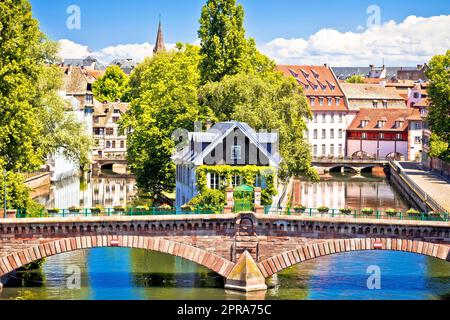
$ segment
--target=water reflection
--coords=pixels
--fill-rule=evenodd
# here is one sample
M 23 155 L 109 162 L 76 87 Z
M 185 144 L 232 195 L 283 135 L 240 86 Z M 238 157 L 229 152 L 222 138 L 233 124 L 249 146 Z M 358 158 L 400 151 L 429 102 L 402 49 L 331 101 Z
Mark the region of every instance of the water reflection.
M 195 263 L 160 253 L 136 249 L 114 248 L 98 248 L 96 249 L 67 253 L 48 258 L 40 272 L 20 272 L 5 286 L 0 294 L 0 299 L 69 299 L 108 300 L 112 299 L 165 300 L 169 299 L 182 300 L 251 299 L 326 300 L 343 299 L 355 300 L 386 299 L 390 300 L 401 299 L 442 299 L 450 295 L 450 264 L 444 261 L 420 255 L 403 252 L 375 251 L 350 252 L 323 257 L 293 266 L 268 280 L 269 291 L 246 295 L 238 292 L 224 290 L 222 277 Z M 367 268 L 373 265 L 379 266 L 381 271 L 381 290 L 369 290 L 366 285 L 368 276 Z M 68 288 L 67 281 L 70 275 L 70 266 L 79 266 L 81 273 L 81 288 L 73 290 Z
M 113 175 L 108 177 L 104 176 L 101 177 L 95 176 L 90 177 L 87 182 L 77 177 L 73 177 L 54 183 L 51 187 L 49 191 L 34 199 L 47 208 L 69 208 L 73 206 L 83 208 L 90 208 L 98 206 L 103 207 L 126 206 L 129 201 L 135 196 L 137 192 L 135 178 L 128 176 L 115 176 Z
M 367 207 L 377 209 L 381 209 L 394 208 L 402 211 L 409 208 L 408 204 L 396 189 L 392 186 L 386 178 L 382 176 L 364 173 L 359 176 L 349 173 L 332 173 L 329 175 L 321 177 L 321 181 L 317 183 L 302 181 L 296 185 L 300 190 L 293 191 L 300 195 L 300 203 L 308 208 L 317 208 L 322 206 L 326 206 L 330 208 L 337 209 L 348 207 L 355 209 L 361 209 Z

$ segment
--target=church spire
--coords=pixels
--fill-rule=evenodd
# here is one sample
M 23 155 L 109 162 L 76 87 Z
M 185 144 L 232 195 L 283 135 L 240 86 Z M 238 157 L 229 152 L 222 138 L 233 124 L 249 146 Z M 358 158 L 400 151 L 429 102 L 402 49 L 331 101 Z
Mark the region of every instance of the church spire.
M 162 29 L 161 16 L 159 20 L 159 25 L 158 30 L 157 37 L 155 45 L 153 52 L 155 54 L 162 52 L 165 52 L 166 50 L 164 42 L 164 38 Z

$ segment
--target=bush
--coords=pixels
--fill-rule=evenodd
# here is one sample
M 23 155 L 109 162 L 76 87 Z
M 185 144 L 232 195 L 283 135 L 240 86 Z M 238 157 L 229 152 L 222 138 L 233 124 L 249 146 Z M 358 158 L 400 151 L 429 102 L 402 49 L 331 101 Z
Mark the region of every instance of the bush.
M 195 210 L 195 208 L 190 205 L 186 204 L 182 206 L 181 205 L 181 210 L 184 211 L 191 211 L 191 212 Z
M 150 209 L 146 206 L 137 206 L 136 208 L 136 212 L 148 212 L 149 210 Z
M 224 191 L 223 192 L 219 190 L 212 190 L 208 189 L 199 194 L 192 199 L 189 203 L 189 205 L 196 207 L 208 208 L 215 209 L 222 207 L 226 204 Z
M 323 206 L 321 207 L 320 207 L 317 209 L 319 213 L 328 213 L 329 211 L 329 207 Z
M 165 204 L 164 204 L 160 206 L 159 209 L 163 211 L 170 211 L 174 209 L 169 205 Z
M 126 209 L 124 207 L 120 206 L 114 206 L 114 208 L 113 208 L 115 212 L 125 212 Z
M 306 207 L 302 205 L 298 205 L 294 207 L 294 211 L 297 212 L 304 212 L 306 209 Z
M 392 216 L 394 216 L 398 213 L 396 209 L 390 208 L 385 211 L 387 215 Z
M 100 214 L 102 210 L 100 207 L 94 207 L 96 208 L 92 208 L 90 209 L 91 213 L 96 214 Z
M 409 215 L 411 215 L 416 216 L 421 214 L 419 211 L 411 208 L 412 209 L 410 209 L 405 212 Z
M 361 211 L 362 214 L 367 215 L 372 215 L 374 211 L 372 208 L 363 208 Z
M 49 214 L 57 214 L 61 211 L 60 210 L 59 208 L 51 208 L 53 209 L 49 209 L 47 210 Z
M 343 208 L 339 210 L 341 211 L 340 212 L 343 214 L 347 215 L 351 214 L 352 210 L 351 208 Z
M 79 208 L 75 206 L 71 206 L 69 209 L 69 212 L 74 213 L 78 213 L 80 212 L 80 208 Z

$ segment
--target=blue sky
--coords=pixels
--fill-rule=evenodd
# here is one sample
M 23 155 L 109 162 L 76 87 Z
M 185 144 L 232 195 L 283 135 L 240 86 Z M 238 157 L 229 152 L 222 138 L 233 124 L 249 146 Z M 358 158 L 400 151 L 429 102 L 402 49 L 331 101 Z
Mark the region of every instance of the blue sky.
M 55 40 L 67 39 L 75 43 L 88 46 L 91 51 L 99 51 L 106 47 L 115 46 L 120 44 L 153 43 L 155 39 L 159 13 L 162 15 L 166 43 L 187 42 L 194 42 L 197 38 L 198 21 L 201 7 L 207 0 L 61 0 L 31 0 L 34 16 L 40 21 L 42 30 Z M 243 4 L 246 14 L 245 24 L 248 36 L 254 37 L 260 47 L 278 38 L 287 39 L 306 39 L 325 28 L 335 30 L 341 33 L 350 32 L 364 32 L 367 18 L 366 8 L 373 4 L 380 6 L 382 23 L 393 20 L 398 24 L 411 15 L 430 17 L 442 15 L 450 15 L 450 7 L 447 0 L 375 0 L 341 0 L 337 1 L 325 0 L 320 1 L 304 0 L 240 0 L 239 3 Z M 66 12 L 67 6 L 75 4 L 81 8 L 81 30 L 70 30 L 66 28 L 66 21 L 69 16 Z

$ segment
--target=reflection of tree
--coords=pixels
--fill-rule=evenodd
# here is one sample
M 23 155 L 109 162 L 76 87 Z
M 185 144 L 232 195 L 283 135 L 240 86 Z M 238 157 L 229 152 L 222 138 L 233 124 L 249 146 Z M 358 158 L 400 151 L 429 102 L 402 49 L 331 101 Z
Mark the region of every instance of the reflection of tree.
M 441 299 L 450 299 L 450 288 L 448 284 L 450 280 L 450 267 L 448 262 L 446 261 L 430 257 L 426 257 L 427 274 L 426 281 L 426 287 L 430 289 L 430 291 L 437 294 Z
M 155 288 L 214 288 L 223 287 L 223 281 L 222 277 L 209 270 L 190 261 L 162 253 L 139 249 L 132 249 L 130 255 L 131 259 L 130 263 L 132 274 L 132 284 L 138 287 Z M 145 299 L 151 299 L 151 290 L 145 290 Z

